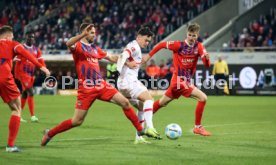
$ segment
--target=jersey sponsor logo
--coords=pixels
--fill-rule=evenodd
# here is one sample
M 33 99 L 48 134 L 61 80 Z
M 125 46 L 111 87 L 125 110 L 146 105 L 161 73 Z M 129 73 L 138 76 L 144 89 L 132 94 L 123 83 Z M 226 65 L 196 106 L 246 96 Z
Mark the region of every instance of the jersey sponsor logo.
M 88 57 L 87 60 L 89 63 L 98 63 L 98 59 L 96 58 Z
M 194 62 L 195 59 L 191 58 L 183 58 L 185 59 L 181 59 L 182 64 L 185 65 L 189 64 Z

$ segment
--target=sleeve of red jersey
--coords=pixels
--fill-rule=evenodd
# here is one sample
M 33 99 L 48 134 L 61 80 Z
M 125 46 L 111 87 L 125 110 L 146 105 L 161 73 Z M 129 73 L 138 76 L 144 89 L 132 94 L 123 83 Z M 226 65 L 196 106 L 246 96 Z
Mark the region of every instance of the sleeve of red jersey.
M 42 67 L 42 63 L 41 65 L 36 58 L 30 53 L 26 50 L 25 50 L 21 44 L 17 44 L 14 48 L 14 52 L 19 54 L 21 55 L 30 61 L 38 67 L 40 68 Z
M 38 49 L 38 53 L 37 51 L 38 55 L 37 58 L 39 62 L 40 63 L 44 66 L 46 66 L 45 62 L 42 56 L 42 53 L 39 47 Z
M 151 50 L 149 54 L 151 57 L 155 54 L 160 50 L 164 48 L 167 49 L 174 51 L 178 51 L 180 47 L 180 43 L 175 41 L 168 41 L 166 42 L 162 42 L 158 44 Z
M 98 59 L 102 59 L 102 58 L 106 57 L 107 53 L 108 52 L 103 51 L 101 48 L 97 47 L 98 54 L 98 56 L 99 54 Z
M 207 67 L 207 68 L 211 66 L 210 59 L 206 59 L 204 55 L 208 53 L 205 48 L 200 42 L 198 46 L 198 51 L 201 58 L 205 67 Z

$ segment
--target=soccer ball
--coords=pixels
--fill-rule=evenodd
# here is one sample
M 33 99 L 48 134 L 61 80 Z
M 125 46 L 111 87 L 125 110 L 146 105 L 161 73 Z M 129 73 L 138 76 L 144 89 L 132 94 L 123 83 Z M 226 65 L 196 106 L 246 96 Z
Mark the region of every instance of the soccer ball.
M 182 130 L 180 126 L 177 124 L 173 123 L 168 125 L 167 125 L 165 129 L 165 135 L 170 139 L 174 140 L 179 138 L 182 134 Z

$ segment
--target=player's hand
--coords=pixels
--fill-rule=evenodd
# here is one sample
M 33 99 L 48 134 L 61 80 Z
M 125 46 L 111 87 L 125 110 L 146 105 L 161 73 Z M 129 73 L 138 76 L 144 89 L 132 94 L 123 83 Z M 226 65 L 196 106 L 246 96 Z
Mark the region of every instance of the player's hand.
M 144 56 L 142 58 L 142 64 L 144 64 L 152 57 L 148 55 Z
M 210 57 L 209 53 L 205 53 L 204 56 L 208 61 L 210 58 Z
M 126 62 L 125 64 L 131 69 L 135 69 L 139 67 L 136 63 L 135 61 L 130 61 L 132 62 Z
M 46 75 L 46 77 L 49 77 L 50 75 L 50 71 L 45 67 L 41 67 L 40 70 L 44 72 Z
M 82 34 L 86 36 L 90 34 L 90 32 L 94 26 L 95 25 L 91 24 L 89 25 L 83 30 Z

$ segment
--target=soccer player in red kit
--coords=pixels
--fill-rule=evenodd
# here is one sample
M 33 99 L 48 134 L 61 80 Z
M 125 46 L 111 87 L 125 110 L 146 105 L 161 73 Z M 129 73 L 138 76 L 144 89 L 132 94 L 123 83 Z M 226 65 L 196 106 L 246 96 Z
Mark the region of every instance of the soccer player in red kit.
M 36 66 L 28 60 L 22 56 L 18 55 L 15 59 L 16 59 L 15 70 L 15 78 L 17 78 L 21 83 L 22 88 L 21 103 L 21 108 L 23 111 L 26 101 L 28 101 L 29 111 L 30 109 L 31 121 L 34 122 L 38 122 L 38 118 L 35 116 L 34 111 L 34 95 L 33 88 L 34 78 L 35 80 L 34 74 Z M 23 43 L 24 48 L 28 51 L 44 66 L 46 66 L 44 61 L 42 57 L 42 54 L 40 49 L 34 45 L 35 40 L 35 36 L 33 32 L 27 32 L 26 35 L 26 40 L 24 44 Z M 25 120 L 21 117 L 21 122 L 26 122 L 26 120 Z
M 200 26 L 195 23 L 188 26 L 187 37 L 184 41 L 174 41 L 162 42 L 158 44 L 150 51 L 149 55 L 143 56 L 143 62 L 147 62 L 155 53 L 164 48 L 173 51 L 173 65 L 175 69 L 171 81 L 171 83 L 165 94 L 159 100 L 155 101 L 153 109 L 154 113 L 158 111 L 160 107 L 166 106 L 169 102 L 182 96 L 193 98 L 198 101 L 197 106 L 195 112 L 195 126 L 193 130 L 194 134 L 199 134 L 205 136 L 209 136 L 212 134 L 205 130 L 201 123 L 202 116 L 207 99 L 207 95 L 200 90 L 191 83 L 191 79 L 195 72 L 198 58 L 201 58 L 206 68 L 210 67 L 209 55 L 206 51 L 202 43 L 198 42 L 197 39 L 199 34 Z
M 21 44 L 17 42 L 12 40 L 13 38 L 13 29 L 9 26 L 4 25 L 0 29 L 0 95 L 4 102 L 8 104 L 12 112 L 9 123 L 9 128 L 8 143 L 6 149 L 7 152 L 19 152 L 20 150 L 16 145 L 15 147 L 15 142 L 18 132 L 20 126 L 21 108 L 20 97 L 20 93 L 15 83 L 13 76 L 11 72 L 12 68 L 12 60 L 18 53 L 24 57 L 29 60 L 42 70 L 49 77 L 50 73 L 48 69 L 44 67 L 27 51 L 24 48 Z
M 112 62 L 117 62 L 117 57 L 109 55 L 93 43 L 95 38 L 95 29 L 94 25 L 86 23 L 82 23 L 80 27 L 81 34 L 75 36 L 68 40 L 66 44 L 71 51 L 73 55 L 74 60 L 78 77 L 78 93 L 77 100 L 75 106 L 75 112 L 72 118 L 65 120 L 55 127 L 51 129 L 47 129 L 44 131 L 44 135 L 41 142 L 41 146 L 46 146 L 49 141 L 57 134 L 68 130 L 74 127 L 79 126 L 82 124 L 89 109 L 95 100 L 98 99 L 103 101 L 112 102 L 122 107 L 123 111 L 126 116 L 132 123 L 140 134 L 141 135 L 145 134 L 154 138 L 155 134 L 143 128 L 139 122 L 138 118 L 130 104 L 128 100 L 112 86 L 105 81 L 103 79 L 100 74 L 100 70 L 98 60 L 104 58 Z

